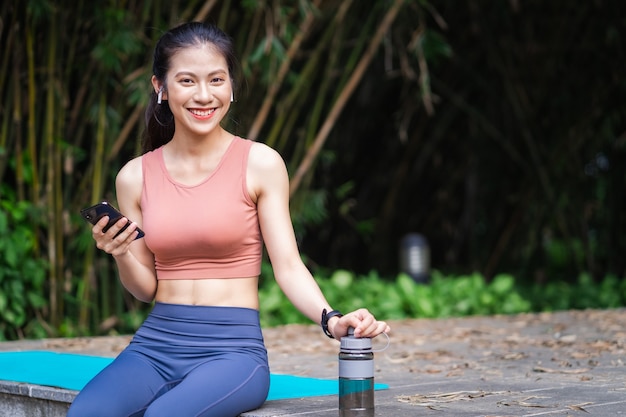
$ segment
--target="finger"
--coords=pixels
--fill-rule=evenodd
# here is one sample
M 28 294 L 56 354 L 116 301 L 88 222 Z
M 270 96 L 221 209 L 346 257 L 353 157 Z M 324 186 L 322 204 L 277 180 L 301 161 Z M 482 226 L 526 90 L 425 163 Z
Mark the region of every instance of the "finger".
M 364 337 L 369 334 L 376 330 L 376 319 L 367 309 L 361 309 L 354 312 L 354 314 L 351 318 L 351 324 L 355 329 L 354 333 L 356 337 Z
M 92 229 L 92 233 L 95 235 L 99 235 L 99 234 L 103 233 L 103 229 L 105 228 L 109 221 L 109 217 L 107 216 L 103 216 L 102 218 L 97 221 L 94 225 Z
M 363 321 L 362 322 L 358 329 L 355 329 L 355 336 L 360 337 L 372 337 L 380 333 L 379 328 L 382 329 L 372 316 L 372 320 L 368 319 Z
M 130 243 L 135 240 L 138 233 L 137 229 L 138 225 L 134 222 L 129 221 L 123 225 L 121 231 L 116 234 L 116 238 L 126 243 Z
M 123 233 L 124 241 L 125 244 L 130 245 L 130 243 L 134 242 L 139 234 L 138 229 L 138 225 L 135 223 L 133 221 Z
M 118 220 L 105 232 L 103 230 L 107 223 L 106 219 L 101 219 L 94 228 L 93 234 L 96 241 L 96 246 L 100 249 L 112 255 L 119 254 L 125 252 L 134 240 L 137 234 L 137 224 L 123 217 Z
M 129 224 L 129 220 L 127 218 L 123 217 L 119 219 L 106 231 L 107 236 L 110 236 L 111 239 L 114 239 L 118 237 L 118 233 Z
M 378 321 L 376 324 L 376 328 L 374 331 L 374 332 L 376 336 L 381 334 L 382 333 L 389 333 L 391 330 L 390 326 L 385 322 L 383 321 Z

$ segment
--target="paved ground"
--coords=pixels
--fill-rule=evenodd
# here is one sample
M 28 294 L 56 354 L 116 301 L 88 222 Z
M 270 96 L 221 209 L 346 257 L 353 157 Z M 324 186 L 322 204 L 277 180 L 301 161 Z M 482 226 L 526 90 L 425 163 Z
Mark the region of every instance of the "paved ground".
M 390 384 L 391 390 L 376 392 L 377 417 L 414 416 L 588 416 L 626 416 L 626 309 L 608 311 L 578 311 L 543 314 L 434 320 L 407 320 L 392 323 L 391 347 L 376 356 L 376 381 Z M 317 377 L 331 377 L 336 375 L 336 342 L 320 339 L 315 327 L 288 326 L 280 329 L 269 329 L 267 340 L 274 372 L 288 372 Z M 337 416 L 335 397 L 306 402 L 311 416 Z M 296 335 L 310 339 L 309 352 L 294 353 L 298 350 L 285 340 L 296 339 Z M 270 409 L 268 414 L 250 414 L 256 416 L 274 416 Z M 378 338 L 376 344 L 385 345 Z
M 386 351 L 376 354 L 376 382 L 388 383 L 390 390 L 376 391 L 376 417 L 423 416 L 507 417 L 512 416 L 626 416 L 626 309 L 604 311 L 593 310 L 507 316 L 428 320 L 392 321 L 391 344 Z M 264 330 L 272 372 L 327 378 L 337 377 L 337 342 L 326 338 L 316 326 L 291 325 Z M 54 340 L 0 343 L 0 350 L 45 348 L 59 351 L 114 355 L 127 344 L 128 337 Z M 268 402 L 262 409 L 242 415 L 246 417 L 293 416 L 337 417 L 337 397 L 330 396 Z M 386 344 L 383 338 L 376 338 L 374 345 L 381 348 Z

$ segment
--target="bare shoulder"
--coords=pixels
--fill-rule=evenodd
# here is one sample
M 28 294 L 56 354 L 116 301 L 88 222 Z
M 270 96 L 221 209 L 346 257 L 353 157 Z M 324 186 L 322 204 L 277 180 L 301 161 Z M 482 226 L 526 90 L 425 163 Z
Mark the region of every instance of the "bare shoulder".
M 277 151 L 265 144 L 256 141 L 251 147 L 248 160 L 248 184 L 250 195 L 255 202 L 261 195 L 275 195 L 275 191 L 280 191 L 281 195 L 287 192 L 289 179 L 286 166 L 282 157 Z
M 119 171 L 116 177 L 116 180 L 119 185 L 120 182 L 129 185 L 136 182 L 141 183 L 142 179 L 142 164 L 141 157 L 136 157 L 126 163 Z
M 268 171 L 279 170 L 281 171 L 285 169 L 284 161 L 281 155 L 275 150 L 266 144 L 259 142 L 254 142 L 250 150 L 249 159 L 249 166 L 255 171 L 259 171 L 267 173 Z
M 118 196 L 118 200 L 122 199 L 128 201 L 134 201 L 138 203 L 140 198 L 143 184 L 142 161 L 141 157 L 136 157 L 125 164 L 119 171 L 116 177 L 116 187 Z

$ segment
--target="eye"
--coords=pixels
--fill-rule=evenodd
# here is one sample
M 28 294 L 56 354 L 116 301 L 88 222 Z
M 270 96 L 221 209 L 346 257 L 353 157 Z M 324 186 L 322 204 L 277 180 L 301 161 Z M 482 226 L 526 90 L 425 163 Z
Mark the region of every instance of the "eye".
M 182 84 L 192 84 L 193 82 L 193 80 L 189 78 L 183 78 L 178 81 Z
M 223 84 L 225 81 L 225 79 L 220 77 L 215 77 L 211 79 L 211 83 L 214 84 Z

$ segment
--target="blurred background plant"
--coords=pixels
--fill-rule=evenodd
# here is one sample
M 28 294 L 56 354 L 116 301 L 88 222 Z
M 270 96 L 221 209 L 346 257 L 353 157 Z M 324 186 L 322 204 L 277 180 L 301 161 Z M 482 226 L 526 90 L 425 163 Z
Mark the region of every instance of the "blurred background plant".
M 626 142 L 624 3 L 618 0 L 598 2 L 507 2 L 400 0 L 278 0 L 109 1 L 29 0 L 0 4 L 0 193 L 3 227 L 0 232 L 0 338 L 82 335 L 132 331 L 149 307 L 132 299 L 120 286 L 113 261 L 95 249 L 88 227 L 78 215 L 79 209 L 104 198 L 115 203 L 114 175 L 125 162 L 138 154 L 144 107 L 149 97 L 152 47 L 163 31 L 183 21 L 198 20 L 216 23 L 233 36 L 242 63 L 236 96 L 226 127 L 237 134 L 267 143 L 284 155 L 291 177 L 291 209 L 299 244 L 310 268 L 342 309 L 361 291 L 341 292 L 349 270 L 352 286 L 373 287 L 371 299 L 355 298 L 381 307 L 390 316 L 506 313 L 522 310 L 618 305 L 623 302 L 626 238 L 625 222 Z M 428 286 L 408 284 L 398 268 L 398 243 L 405 233 L 418 231 L 428 237 L 434 268 L 440 271 Z M 276 297 L 270 278 L 262 280 L 262 296 L 269 306 Z M 390 295 L 378 300 L 376 292 Z
M 42 337 L 47 335 L 51 329 L 47 328 L 47 324 L 43 317 L 46 312 L 47 302 L 43 290 L 47 276 L 47 265 L 43 259 L 37 256 L 38 239 L 34 233 L 32 225 L 41 222 L 41 218 L 36 207 L 25 201 L 17 202 L 13 199 L 7 199 L 0 202 L 0 267 L 0 340 L 22 338 L 26 336 L 35 337 Z M 11 194 L 5 190 L 5 194 Z

